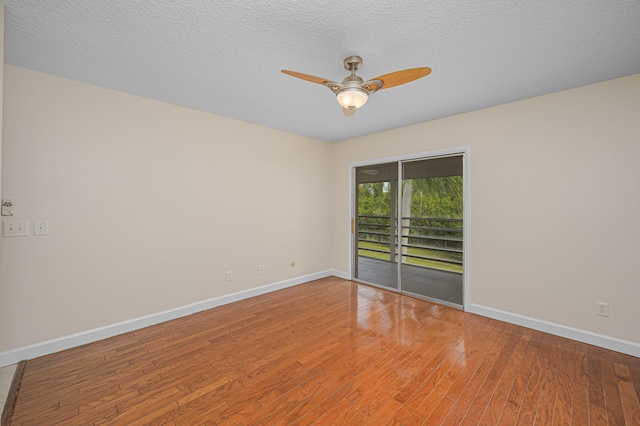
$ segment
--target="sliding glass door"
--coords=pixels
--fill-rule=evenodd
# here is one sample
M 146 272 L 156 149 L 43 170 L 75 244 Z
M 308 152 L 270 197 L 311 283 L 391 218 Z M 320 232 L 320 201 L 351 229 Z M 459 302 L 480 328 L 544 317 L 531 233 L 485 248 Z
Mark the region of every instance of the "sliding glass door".
M 357 214 L 354 218 L 354 279 L 457 307 L 463 307 L 463 155 L 453 155 L 357 167 L 355 171 L 356 179 L 355 197 Z
M 356 168 L 356 196 L 357 216 L 353 219 L 355 240 L 355 277 L 366 282 L 398 290 L 397 239 L 397 222 L 396 217 L 398 170 L 398 162 Z
M 462 156 L 457 156 L 412 161 L 402 163 L 401 248 L 402 257 L 401 266 L 401 291 L 462 306 L 463 226 L 463 195 Z

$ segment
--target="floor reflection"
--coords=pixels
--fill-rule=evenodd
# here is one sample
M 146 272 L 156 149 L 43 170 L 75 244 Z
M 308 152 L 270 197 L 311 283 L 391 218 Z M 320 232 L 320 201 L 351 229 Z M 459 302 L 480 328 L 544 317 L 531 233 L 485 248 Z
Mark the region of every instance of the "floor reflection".
M 434 330 L 430 327 L 437 323 L 440 324 L 444 320 L 454 326 L 460 326 L 458 312 L 454 309 L 377 288 L 353 282 L 351 286 L 351 298 L 350 303 L 352 326 L 362 336 L 372 337 L 382 335 L 386 338 L 392 338 L 394 342 L 404 345 L 409 345 L 415 342 L 420 335 L 416 335 L 416 330 L 425 329 L 424 339 L 432 339 Z

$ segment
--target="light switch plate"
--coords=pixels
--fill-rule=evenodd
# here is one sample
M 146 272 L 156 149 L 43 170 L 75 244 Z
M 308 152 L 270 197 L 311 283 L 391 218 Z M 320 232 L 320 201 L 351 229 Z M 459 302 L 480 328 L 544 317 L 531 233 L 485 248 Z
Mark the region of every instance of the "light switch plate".
M 35 220 L 34 223 L 34 235 L 36 236 L 43 235 L 47 235 L 48 233 L 48 221 L 46 220 Z
M 11 237 L 28 236 L 28 221 L 24 220 L 18 221 L 3 221 L 3 237 Z

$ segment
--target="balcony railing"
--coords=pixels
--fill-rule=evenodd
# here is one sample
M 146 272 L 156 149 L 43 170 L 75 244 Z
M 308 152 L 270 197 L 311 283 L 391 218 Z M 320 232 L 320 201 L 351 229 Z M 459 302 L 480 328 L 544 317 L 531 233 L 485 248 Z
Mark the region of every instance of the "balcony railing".
M 389 216 L 358 216 L 357 228 L 358 242 L 358 255 L 363 256 L 397 262 L 400 255 L 403 263 L 458 272 L 462 272 L 463 236 L 463 223 L 461 219 L 430 217 L 402 217 L 401 253 L 398 252 L 397 219 L 391 227 L 391 220 Z

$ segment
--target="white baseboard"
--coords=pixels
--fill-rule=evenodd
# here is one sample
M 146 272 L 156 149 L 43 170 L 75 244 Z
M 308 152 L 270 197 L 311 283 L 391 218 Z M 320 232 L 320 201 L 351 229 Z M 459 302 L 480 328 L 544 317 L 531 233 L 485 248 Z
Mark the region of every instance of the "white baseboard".
M 636 357 L 640 357 L 640 344 L 638 343 L 599 334 L 533 318 L 472 303 L 471 305 L 466 307 L 466 312 L 468 312 L 495 319 L 563 337 L 626 354 L 631 355 Z
M 338 270 L 332 269 L 331 271 L 330 269 L 330 274 L 333 276 L 347 280 L 349 280 L 351 279 L 350 275 L 346 272 Z
M 335 275 L 333 269 L 274 283 L 218 297 L 169 310 L 71 335 L 31 345 L 0 353 L 0 367 L 13 364 L 23 360 L 35 358 L 97 341 L 157 324 L 230 303 L 319 279 Z
M 23 360 L 35 358 L 97 341 L 157 324 L 227 304 L 330 276 L 334 276 L 345 279 L 351 279 L 346 272 L 332 269 L 226 295 L 138 318 L 59 338 L 0 353 L 0 367 L 13 364 Z M 503 321 L 601 347 L 634 356 L 640 357 L 640 344 L 578 329 L 496 309 L 472 303 L 465 311 Z

